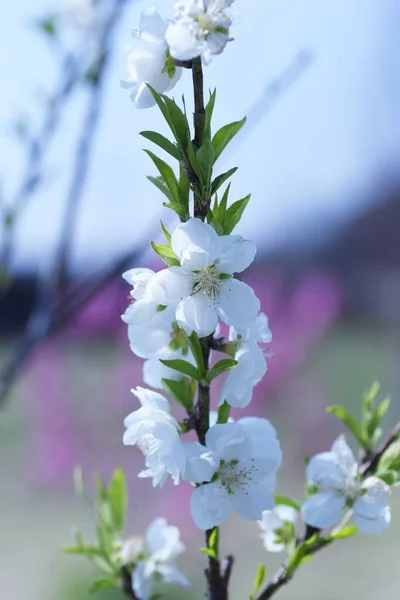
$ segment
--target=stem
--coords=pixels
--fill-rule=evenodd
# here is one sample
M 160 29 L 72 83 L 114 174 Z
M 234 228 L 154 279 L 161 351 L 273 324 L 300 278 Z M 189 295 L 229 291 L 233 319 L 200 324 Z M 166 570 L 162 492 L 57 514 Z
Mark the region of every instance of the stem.
M 204 102 L 204 86 L 201 56 L 191 62 L 194 97 L 194 135 L 193 144 L 198 149 L 204 144 L 206 117 Z M 207 583 L 207 600 L 228 600 L 228 585 L 233 561 L 232 557 L 228 557 L 226 565 L 222 573 L 219 557 L 214 558 L 208 557 L 205 572 Z M 205 444 L 206 434 L 209 428 L 210 400 L 210 385 L 204 380 L 198 384 L 198 392 L 196 433 L 201 444 Z M 212 200 L 204 196 L 199 189 L 199 182 L 195 173 L 189 169 L 188 174 L 194 193 L 194 217 L 199 218 L 204 221 L 206 217 Z M 208 371 L 213 335 L 200 339 L 205 370 Z M 209 541 L 214 529 L 206 530 L 206 547 L 209 547 Z
M 193 144 L 198 149 L 203 145 L 205 132 L 206 116 L 204 102 L 204 85 L 201 58 L 199 57 L 192 61 L 192 73 L 194 96 L 194 135 Z M 197 176 L 193 173 L 189 175 L 194 191 L 194 216 L 204 221 L 207 215 L 211 203 L 211 199 L 203 196 Z
M 204 135 L 206 116 L 204 102 L 204 85 L 201 58 L 199 57 L 192 61 L 192 72 L 194 96 L 194 126 L 195 134 L 193 142 L 198 149 L 202 146 L 204 139 Z

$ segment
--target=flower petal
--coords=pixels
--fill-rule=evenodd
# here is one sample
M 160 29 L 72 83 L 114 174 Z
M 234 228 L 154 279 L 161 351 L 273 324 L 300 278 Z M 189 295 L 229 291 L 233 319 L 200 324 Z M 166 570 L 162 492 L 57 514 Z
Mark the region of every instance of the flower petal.
M 251 326 L 254 322 L 260 310 L 260 301 L 255 295 L 251 287 L 244 283 L 233 278 L 222 282 L 220 293 L 218 300 L 219 306 L 219 312 L 221 320 L 230 326 L 234 327 L 239 333 Z
M 138 386 L 136 389 L 131 389 L 131 391 L 139 400 L 142 406 L 150 406 L 155 408 L 159 410 L 169 412 L 170 410 L 170 405 L 167 399 L 162 395 L 155 391 Z
M 318 492 L 307 499 L 303 505 L 301 511 L 301 515 L 304 522 L 310 526 L 322 529 L 329 528 L 340 523 L 343 517 L 343 511 L 345 510 L 346 504 L 345 497 L 339 493 L 333 492 Z
M 185 331 L 189 335 L 194 331 L 201 337 L 205 337 L 213 333 L 217 326 L 218 322 L 218 318 L 216 308 L 211 299 L 202 292 L 198 293 L 183 300 L 179 304 L 176 310 L 176 321 Z
M 261 517 L 264 510 L 269 510 L 273 508 L 275 503 L 273 496 L 269 487 L 261 482 L 253 485 L 246 486 L 245 488 L 239 487 L 235 487 L 230 497 L 232 504 L 236 511 L 242 518 L 250 520 L 260 520 Z
M 214 455 L 210 452 L 208 448 L 198 442 L 184 442 L 184 449 L 186 456 L 186 467 L 183 479 L 195 483 L 209 482 L 212 478 L 219 464 L 219 461 L 215 459 Z
M 219 242 L 219 237 L 211 226 L 197 218 L 192 218 L 187 221 L 178 225 L 172 234 L 171 239 L 171 247 L 180 261 L 190 247 L 200 249 L 209 256 L 212 262 L 207 264 L 212 264 L 214 257 L 216 246 Z
M 226 235 L 220 237 L 219 250 L 219 256 L 218 256 L 220 271 L 228 274 L 239 273 L 243 271 L 253 262 L 256 252 L 256 246 L 254 242 L 244 239 L 238 235 Z
M 217 482 L 204 484 L 193 491 L 190 503 L 192 516 L 197 527 L 202 530 L 207 530 L 220 525 L 228 520 L 232 509 L 230 500 L 227 491 L 221 488 Z
M 180 267 L 170 267 L 159 272 L 149 281 L 148 288 L 148 292 L 153 301 L 160 305 L 168 305 L 177 302 L 190 295 L 192 288 L 190 276 L 184 273 Z

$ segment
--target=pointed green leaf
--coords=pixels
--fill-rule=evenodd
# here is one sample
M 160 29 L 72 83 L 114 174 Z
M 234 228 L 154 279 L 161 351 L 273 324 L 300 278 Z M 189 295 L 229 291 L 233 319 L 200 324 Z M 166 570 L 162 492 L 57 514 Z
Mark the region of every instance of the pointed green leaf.
M 145 149 L 145 153 L 150 157 L 155 165 L 159 171 L 162 178 L 172 195 L 175 201 L 179 203 L 179 185 L 173 170 L 170 166 L 149 150 Z
M 162 221 L 160 221 L 161 227 L 166 239 L 168 246 L 171 247 L 171 235 L 164 225 Z
M 254 596 L 256 596 L 261 588 L 264 582 L 266 573 L 266 569 L 264 564 L 260 564 L 257 570 L 256 576 L 253 588 L 253 592 Z
M 219 157 L 225 148 L 233 138 L 240 130 L 246 122 L 246 117 L 243 120 L 236 122 L 231 123 L 221 128 L 214 136 L 212 140 L 212 144 L 214 149 L 215 156 L 213 157 L 215 162 Z
M 364 397 L 363 402 L 364 413 L 368 414 L 371 410 L 374 402 L 378 395 L 379 394 L 380 386 L 379 382 L 374 382 L 366 393 Z
M 242 216 L 245 209 L 250 201 L 251 195 L 249 195 L 244 198 L 240 200 L 235 202 L 227 209 L 225 221 L 224 234 L 230 234 L 239 222 Z
M 188 211 L 190 196 L 190 182 L 186 172 L 184 168 L 180 165 L 179 191 L 180 189 L 180 200 L 181 204 L 185 207 L 186 211 Z
M 195 358 L 197 366 L 202 377 L 205 373 L 205 369 L 201 344 L 197 335 L 196 332 L 192 332 L 192 334 L 188 338 L 189 345 Z
M 354 416 L 341 406 L 331 406 L 326 409 L 328 413 L 334 414 L 337 418 L 341 420 L 353 434 L 361 446 L 365 449 L 368 445 L 368 441 L 366 438 L 361 425 Z
M 337 531 L 332 531 L 329 537 L 334 540 L 345 539 L 354 535 L 358 531 L 356 526 L 354 525 L 349 525 L 342 528 Z
M 376 476 L 390 486 L 394 485 L 399 479 L 399 474 L 397 471 L 393 470 L 387 470 L 389 471 L 381 472 L 377 472 Z
M 205 182 L 203 178 L 203 171 L 197 157 L 196 150 L 192 142 L 189 142 L 187 150 L 188 154 L 188 157 L 191 169 L 193 170 L 198 179 L 201 186 L 205 186 Z
M 214 527 L 210 535 L 208 543 L 208 548 L 213 551 L 216 556 L 218 556 L 219 550 L 219 527 Z
M 183 152 L 185 152 L 190 139 L 190 130 L 186 115 L 183 112 L 173 100 L 165 95 L 162 96 L 169 118 L 170 127 L 179 146 Z
M 289 506 L 299 511 L 301 510 L 301 507 L 299 503 L 295 500 L 289 497 L 282 495 L 275 495 L 275 501 L 276 505 L 284 505 Z
M 225 401 L 221 404 L 223 405 L 219 406 L 218 411 L 217 424 L 224 424 L 228 422 L 230 414 L 230 405 Z
M 113 581 L 109 579 L 100 579 L 96 581 L 95 581 L 91 587 L 89 591 L 90 594 L 93 594 L 99 591 L 106 589 L 114 588 L 118 588 L 118 586 L 115 581 Z
M 179 266 L 179 261 L 176 257 L 172 250 L 169 246 L 163 245 L 158 244 L 153 241 L 151 243 L 152 247 L 159 257 L 164 261 L 167 266 Z
M 113 474 L 109 485 L 108 492 L 109 500 L 112 512 L 115 531 L 122 534 L 124 527 L 127 505 L 128 494 L 127 489 L 125 476 L 122 469 L 116 469 Z
M 162 383 L 164 388 L 166 392 L 172 396 L 179 404 L 185 408 L 188 413 L 192 410 L 194 396 L 195 390 L 195 386 L 192 385 L 192 381 L 186 378 L 184 378 L 181 380 L 162 379 Z
M 201 377 L 199 372 L 197 368 L 190 363 L 181 359 L 166 360 L 160 359 L 160 362 L 166 366 L 179 372 L 184 374 L 193 379 L 200 381 Z
M 152 131 L 141 131 L 140 135 L 157 145 L 174 158 L 179 161 L 182 160 L 182 153 L 178 147 L 169 140 L 162 135 L 156 132 Z
M 237 166 L 220 175 L 215 178 L 212 183 L 211 190 L 211 195 L 214 195 L 223 184 L 238 170 Z
M 217 557 L 214 551 L 208 548 L 203 547 L 199 550 L 204 554 L 210 557 L 211 558 L 216 559 Z
M 215 378 L 234 367 L 238 364 L 236 360 L 229 358 L 223 359 L 215 364 L 208 372 L 206 376 L 207 381 L 211 382 Z
M 391 444 L 388 448 L 383 454 L 379 462 L 378 468 L 378 472 L 382 472 L 390 470 L 400 471 L 400 439 L 395 442 Z
M 214 91 L 210 93 L 210 97 L 205 109 L 206 116 L 205 125 L 205 133 L 206 137 L 210 138 L 211 136 L 211 124 L 216 98 L 216 89 L 214 89 Z
M 161 191 L 168 199 L 171 203 L 175 203 L 174 197 L 173 195 L 165 184 L 163 178 L 159 176 L 157 177 L 151 176 L 147 176 L 147 179 Z
M 178 216 L 182 218 L 182 219 L 186 217 L 187 213 L 185 207 L 180 204 L 176 202 L 165 203 L 164 201 L 163 206 L 174 211 Z M 178 264 L 176 263 L 175 263 L 173 264 Z
M 206 138 L 202 146 L 198 149 L 196 153 L 196 157 L 201 169 L 202 175 L 202 179 L 207 187 L 209 186 L 212 174 L 214 162 L 214 152 L 213 147 L 210 140 Z

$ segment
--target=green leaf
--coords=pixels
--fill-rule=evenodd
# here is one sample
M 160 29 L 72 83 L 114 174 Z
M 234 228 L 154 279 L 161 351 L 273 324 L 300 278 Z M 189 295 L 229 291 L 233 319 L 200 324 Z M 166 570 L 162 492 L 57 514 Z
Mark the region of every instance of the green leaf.
M 400 470 L 400 440 L 398 440 L 391 444 L 381 457 L 378 466 L 378 472 L 381 471 L 381 472 L 393 470 L 398 471 Z
M 171 193 L 174 200 L 179 204 L 179 185 L 173 170 L 170 166 L 149 150 L 145 149 L 145 153 L 150 157 L 155 165 L 159 171 L 162 178 Z
M 266 569 L 264 564 L 260 564 L 258 567 L 254 583 L 253 590 L 253 595 L 256 596 L 261 588 L 264 582 L 266 574 Z
M 174 197 L 164 182 L 163 178 L 159 176 L 156 177 L 152 176 L 147 176 L 147 179 L 161 191 L 168 199 L 171 203 L 175 203 Z
M 177 359 L 169 360 L 160 359 L 160 362 L 166 366 L 179 372 L 184 374 L 193 379 L 200 381 L 201 377 L 199 372 L 197 368 L 190 363 L 181 359 Z
M 230 358 L 226 358 L 218 362 L 207 372 L 206 377 L 208 382 L 210 382 L 215 378 L 234 367 L 238 364 L 236 360 Z
M 214 150 L 210 140 L 206 138 L 202 146 L 197 150 L 196 155 L 197 160 L 201 170 L 202 175 L 202 179 L 205 184 L 208 188 L 210 182 L 213 169 L 214 159 Z
M 123 533 L 127 507 L 128 495 L 125 476 L 122 469 L 116 469 L 113 474 L 109 485 L 108 494 L 110 504 L 113 515 L 114 526 L 117 533 Z
M 393 470 L 389 470 L 385 472 L 377 472 L 376 476 L 390 486 L 395 484 L 399 479 L 399 474 L 397 471 Z
M 180 380 L 162 379 L 162 383 L 166 392 L 170 394 L 177 402 L 185 408 L 189 414 L 193 406 L 193 402 L 195 391 L 195 386 L 192 385 L 192 381 L 186 378 Z
M 218 558 L 214 551 L 208 548 L 203 547 L 199 550 L 204 554 L 214 559 Z
M 228 422 L 230 414 L 230 406 L 225 400 L 221 406 L 219 406 L 218 411 L 217 424 L 224 424 Z
M 180 190 L 180 200 L 185 209 L 187 213 L 188 211 L 190 196 L 190 182 L 187 174 L 184 168 L 180 166 L 179 188 Z
M 216 177 L 212 183 L 211 190 L 211 195 L 214 195 L 223 184 L 238 170 L 237 166 L 220 175 Z
M 157 145 L 174 158 L 179 161 L 183 159 L 181 150 L 173 143 L 162 135 L 156 132 L 152 131 L 141 131 L 140 135 Z
M 221 128 L 214 136 L 212 140 L 212 144 L 214 149 L 215 156 L 214 157 L 214 162 L 217 160 L 225 148 L 229 143 L 236 135 L 240 130 L 246 122 L 246 117 L 243 120 L 231 123 Z
M 219 527 L 214 527 L 210 535 L 208 543 L 208 548 L 213 552 L 215 556 L 218 556 L 219 550 Z
M 299 503 L 295 500 L 289 497 L 282 495 L 275 495 L 275 501 L 276 505 L 284 505 L 289 506 L 299 511 L 301 510 L 301 507 Z
M 216 89 L 214 89 L 214 91 L 210 93 L 210 97 L 205 109 L 206 116 L 205 123 L 205 136 L 209 138 L 211 137 L 211 124 L 216 98 Z
M 249 195 L 244 198 L 235 202 L 227 209 L 225 221 L 224 234 L 230 234 L 234 228 L 239 222 L 242 216 L 245 209 L 250 201 L 251 195 Z
M 185 207 L 180 204 L 176 202 L 166 203 L 164 201 L 163 206 L 172 210 L 181 218 L 185 218 L 187 214 L 187 211 Z
M 368 414 L 371 410 L 374 402 L 378 395 L 379 394 L 380 386 L 379 382 L 374 382 L 366 393 L 363 400 L 363 405 L 364 413 Z
M 105 552 L 94 546 L 82 545 L 83 546 L 78 546 L 64 547 L 60 549 L 63 554 L 74 555 L 81 555 L 89 557 L 92 556 L 99 556 L 103 557 Z
M 331 406 L 326 409 L 327 412 L 335 415 L 338 419 L 342 421 L 353 434 L 359 443 L 363 448 L 367 448 L 368 444 L 368 440 L 366 438 L 361 425 L 354 416 L 341 406 Z
M 156 243 L 152 240 L 151 245 L 152 247 L 159 257 L 164 261 L 167 266 L 179 266 L 179 261 L 170 247 L 165 245 L 161 245 Z
M 197 366 L 202 377 L 205 375 L 205 368 L 202 351 L 201 344 L 197 335 L 196 332 L 192 332 L 192 333 L 188 338 L 188 342 L 196 361 Z
M 345 539 L 354 535 L 358 531 L 356 526 L 354 525 L 349 525 L 342 528 L 337 531 L 332 531 L 329 537 L 333 540 Z
M 161 227 L 166 239 L 168 246 L 171 247 L 171 235 L 164 225 L 162 221 L 160 221 Z
M 108 579 L 100 579 L 95 581 L 89 590 L 89 594 L 93 594 L 99 591 L 106 589 L 114 588 L 118 588 L 118 586 L 116 582 L 112 580 Z
M 377 407 L 375 410 L 371 410 L 365 417 L 365 422 L 364 426 L 366 430 L 367 435 L 369 439 L 372 439 L 376 431 L 379 427 L 384 416 L 389 408 L 391 402 L 390 398 L 385 398 Z
M 201 166 L 197 157 L 196 149 L 191 141 L 189 142 L 187 150 L 189 163 L 197 178 L 200 184 L 200 186 L 204 186 L 206 183 L 203 178 L 203 171 Z
M 183 152 L 185 152 L 190 139 L 190 130 L 186 115 L 184 113 L 172 99 L 165 95 L 161 95 L 163 100 L 168 114 L 170 127 L 179 146 Z

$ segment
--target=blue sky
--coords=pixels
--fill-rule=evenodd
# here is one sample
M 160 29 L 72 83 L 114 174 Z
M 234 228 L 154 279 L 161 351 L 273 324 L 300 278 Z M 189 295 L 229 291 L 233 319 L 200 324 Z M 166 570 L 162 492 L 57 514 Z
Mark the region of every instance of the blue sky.
M 217 126 L 242 117 L 260 96 L 268 83 L 287 67 L 300 51 L 307 50 L 313 54 L 313 63 L 268 113 L 217 167 L 223 170 L 235 165 L 240 167 L 234 179 L 233 191 L 235 199 L 252 192 L 253 198 L 240 229 L 241 234 L 256 239 L 261 249 L 267 251 L 284 246 L 307 247 L 326 239 L 326 235 L 372 200 L 376 188 L 395 178 L 400 147 L 398 22 L 400 15 L 400 3 L 396 0 L 259 0 L 237 0 L 237 15 L 233 32 L 235 40 L 205 71 L 206 85 L 218 89 Z M 98 136 L 91 175 L 80 217 L 75 246 L 75 260 L 103 261 L 133 246 L 155 228 L 160 216 L 168 220 L 159 195 L 143 175 L 153 173 L 149 160 L 140 150 L 147 144 L 136 134 L 143 129 L 165 129 L 156 110 L 137 111 L 118 82 L 126 75 L 124 48 L 146 2 L 133 2 L 118 31 L 102 126 Z M 29 15 L 43 14 L 45 7 L 56 3 L 32 0 L 27 10 L 25 0 L 14 0 L 1 9 L 0 31 L 4 50 L 0 55 L 0 71 L 3 83 L 0 99 L 0 122 L 4 132 L 8 120 L 29 108 L 34 113 L 42 91 L 53 86 L 54 66 L 45 44 L 29 26 Z M 30 266 L 49 253 L 58 234 L 62 208 L 63 160 L 70 150 L 80 102 L 71 107 L 66 130 L 52 149 L 49 171 L 53 184 L 22 214 L 18 228 L 18 250 L 14 261 Z M 15 145 L 4 135 L 0 140 L 0 168 L 5 196 L 11 191 L 21 160 Z M 174 92 L 178 99 L 183 92 L 190 98 L 190 79 L 187 73 Z M 164 16 L 171 16 L 172 0 L 153 2 Z

